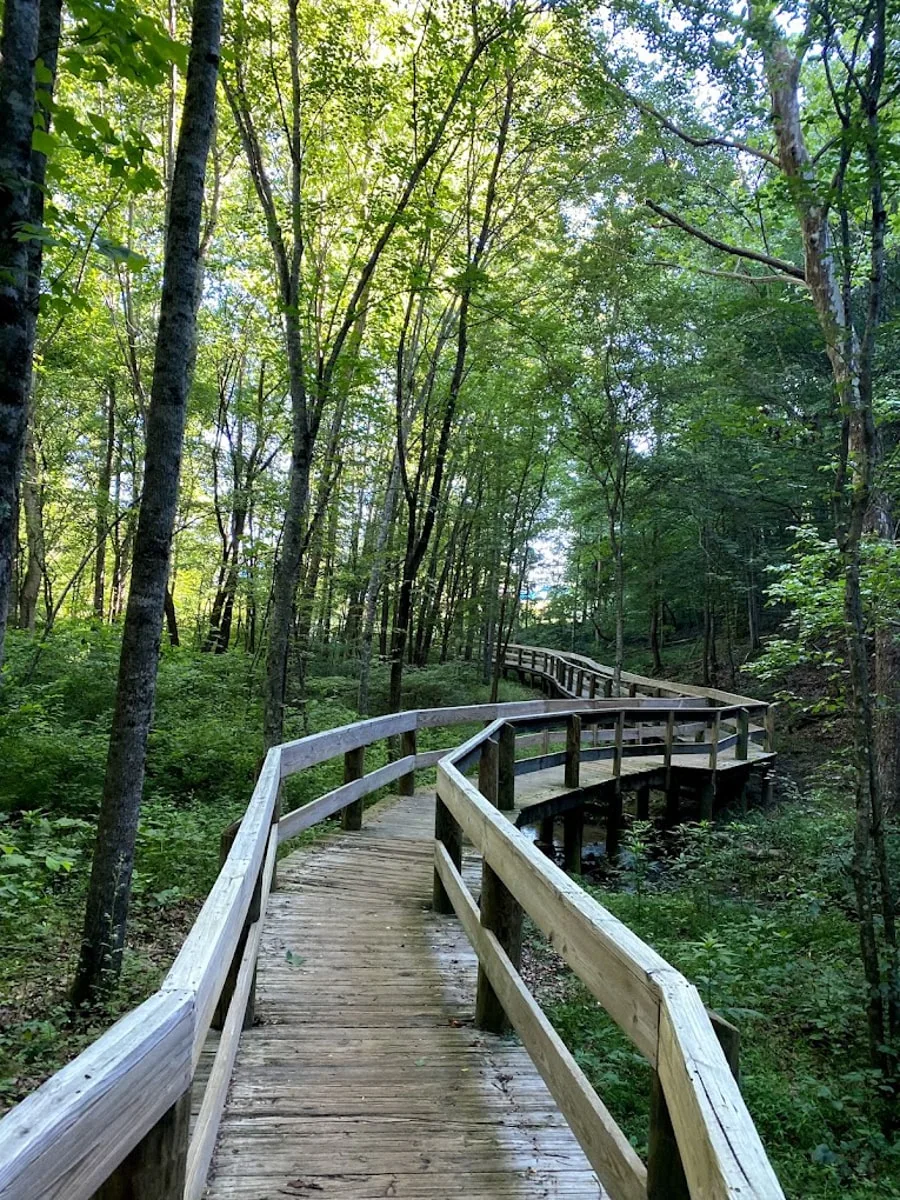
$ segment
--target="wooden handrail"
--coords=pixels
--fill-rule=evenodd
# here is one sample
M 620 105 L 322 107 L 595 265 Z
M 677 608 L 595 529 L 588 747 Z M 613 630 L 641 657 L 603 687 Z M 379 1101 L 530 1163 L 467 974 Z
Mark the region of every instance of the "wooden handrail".
M 783 1194 L 696 988 L 565 874 L 495 808 L 461 769 L 470 766 L 482 746 L 498 735 L 503 722 L 495 721 L 438 763 L 435 876 L 463 924 L 496 993 L 509 996 L 509 1016 L 529 1050 L 536 1039 L 539 1010 L 510 962 L 473 922 L 474 902 L 462 879 L 457 855 L 446 853 L 442 833 L 456 846 L 465 834 L 491 870 L 656 1071 L 691 1196 L 733 1200 L 778 1200 Z M 646 1177 L 622 1151 L 623 1136 L 605 1108 L 593 1108 L 583 1096 L 585 1081 L 577 1067 L 543 1038 L 541 1053 L 532 1057 L 604 1185 L 617 1197 L 646 1194 Z M 527 726 L 535 723 L 527 719 L 513 723 Z
M 269 751 L 222 869 L 159 991 L 119 1022 L 0 1121 L 0 1200 L 87 1200 L 145 1146 L 153 1162 L 166 1153 L 180 1160 L 186 1200 L 197 1200 L 215 1139 L 235 1050 L 248 1000 L 277 845 L 398 779 L 407 783 L 414 770 L 438 765 L 439 792 L 476 845 L 487 844 L 485 859 L 500 876 L 509 868 L 504 847 L 519 844 L 515 828 L 466 781 L 459 769 L 469 755 L 477 759 L 487 729 L 455 749 L 411 752 L 282 816 L 277 811 L 282 780 L 304 769 L 397 735 L 413 751 L 417 730 L 487 721 L 494 735 L 502 736 L 504 772 L 519 773 L 529 760 L 512 763 L 514 740 L 508 728 L 569 727 L 572 754 L 577 719 L 579 753 L 584 760 L 605 754 L 604 747 L 581 748 L 582 731 L 610 722 L 646 721 L 649 711 L 660 721 L 721 719 L 732 710 L 696 708 L 682 695 L 667 700 L 656 697 L 545 700 L 414 710 L 373 718 L 286 743 Z M 538 906 L 547 922 L 560 904 L 582 931 L 566 945 L 651 1062 L 657 1062 L 665 990 L 660 981 L 673 969 L 606 913 L 566 878 L 546 880 L 551 864 L 533 848 L 509 860 L 519 865 L 516 883 L 530 912 L 538 890 L 543 898 Z M 219 999 L 228 1009 L 209 1087 L 190 1147 L 183 1113 L 194 1073 Z M 676 1133 L 696 1123 L 697 1096 L 672 1118 Z M 498 996 L 522 1007 L 520 982 L 494 981 Z M 537 1016 L 532 1045 L 556 1045 L 550 1032 Z M 688 1035 L 675 1019 L 669 1040 L 678 1048 Z M 762 707 L 752 700 L 733 709 L 736 717 Z M 770 708 L 764 730 L 758 731 L 770 745 L 773 737 Z M 588 960 L 605 962 L 605 984 Z M 526 886 L 521 871 L 543 882 Z M 621 1145 L 616 1162 L 631 1161 Z M 509 780 L 499 790 L 512 799 Z M 451 880 L 443 896 L 456 894 Z M 491 818 L 485 826 L 483 805 Z
M 622 670 L 620 677 L 623 683 L 652 689 L 658 692 L 664 691 L 674 696 L 685 696 L 708 697 L 722 704 L 756 707 L 764 709 L 769 706 L 764 702 L 714 688 L 663 681 Z M 518 659 L 518 652 L 522 651 L 523 658 L 533 651 L 554 660 L 577 664 L 585 669 L 585 675 L 593 674 L 600 678 L 613 678 L 614 668 L 576 653 L 510 643 L 507 647 L 507 661 L 510 666 L 526 665 Z

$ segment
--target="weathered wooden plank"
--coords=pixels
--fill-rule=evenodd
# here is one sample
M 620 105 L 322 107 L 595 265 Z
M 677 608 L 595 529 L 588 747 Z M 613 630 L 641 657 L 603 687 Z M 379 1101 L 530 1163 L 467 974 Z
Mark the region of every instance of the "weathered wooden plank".
M 438 795 L 466 834 L 562 956 L 651 1063 L 655 1062 L 658 1034 L 659 1001 L 655 979 L 661 973 L 671 972 L 672 968 L 617 919 L 582 890 L 482 798 L 476 789 L 448 763 L 439 767 Z
M 270 887 L 276 860 L 278 839 L 272 831 L 262 877 L 259 918 L 249 930 L 233 996 L 231 1001 L 188 1150 L 184 1200 L 199 1200 L 204 1191 L 224 1105 L 227 1095 L 244 1021 L 244 1014 L 256 970 L 257 958 L 265 919 Z
M 184 990 L 155 994 L 120 1021 L 15 1108 L 0 1123 L 0 1200 L 87 1200 L 152 1127 L 190 1088 L 195 1015 L 193 996 Z
M 731 1200 L 782 1200 L 783 1194 L 696 989 L 681 977 L 662 980 L 658 1071 L 691 1194 Z
M 314 765 L 385 738 L 393 737 L 416 727 L 417 712 L 412 710 L 368 719 L 285 743 L 280 746 L 282 778 Z
M 478 908 L 440 843 L 436 847 L 436 865 L 446 890 L 497 996 L 553 1096 L 602 1182 L 618 1200 L 645 1200 L 647 1170 L 534 999 L 497 937 L 481 924 Z
M 283 816 L 279 823 L 279 843 L 287 840 L 324 819 L 333 815 L 351 803 L 389 784 L 408 772 L 416 763 L 416 759 L 411 756 L 395 761 L 373 771 L 359 779 L 346 783 L 317 799 Z

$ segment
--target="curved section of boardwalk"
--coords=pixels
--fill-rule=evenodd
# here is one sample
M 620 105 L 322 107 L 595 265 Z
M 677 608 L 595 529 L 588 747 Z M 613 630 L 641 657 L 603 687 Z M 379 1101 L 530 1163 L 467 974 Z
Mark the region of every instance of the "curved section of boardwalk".
M 477 961 L 457 921 L 431 912 L 434 794 L 420 791 L 413 797 L 389 799 L 367 813 L 364 827 L 295 853 L 279 864 L 279 890 L 270 897 L 258 965 L 257 1025 L 243 1034 L 207 1194 L 216 1200 L 280 1200 L 284 1197 L 338 1197 L 342 1200 L 472 1198 L 602 1197 L 597 1179 L 525 1051 L 515 1041 L 483 1033 L 472 1027 Z M 480 867 L 469 859 L 466 872 L 476 892 Z

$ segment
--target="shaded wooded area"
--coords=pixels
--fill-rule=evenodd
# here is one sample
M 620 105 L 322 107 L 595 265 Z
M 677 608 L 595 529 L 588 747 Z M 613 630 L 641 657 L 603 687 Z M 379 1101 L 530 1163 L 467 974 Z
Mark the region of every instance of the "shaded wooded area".
M 213 743 L 225 755 L 228 800 L 235 800 L 260 751 L 333 720 L 402 708 L 419 691 L 480 688 L 497 700 L 502 652 L 514 640 L 589 653 L 614 667 L 694 678 L 710 687 L 770 689 L 814 735 L 852 821 L 844 873 L 862 970 L 869 1068 L 879 1101 L 897 1095 L 900 1016 L 895 816 L 900 779 L 897 505 L 898 15 L 886 0 L 770 6 L 619 4 L 281 2 L 254 5 L 4 0 L 0 103 L 0 731 L 6 764 L 0 803 L 10 895 L 34 898 L 94 861 L 74 1000 L 110 996 L 120 978 L 144 795 L 178 805 L 214 791 Z M 41 820 L 85 822 L 74 857 L 66 827 L 35 833 Z M 153 717 L 163 639 L 162 718 Z

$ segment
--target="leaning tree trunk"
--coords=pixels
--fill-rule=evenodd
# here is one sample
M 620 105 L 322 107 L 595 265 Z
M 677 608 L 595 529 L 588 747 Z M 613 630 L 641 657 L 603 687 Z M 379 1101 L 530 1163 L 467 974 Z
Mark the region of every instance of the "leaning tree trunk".
M 119 976 L 124 944 L 147 745 L 153 710 L 165 598 L 176 513 L 186 405 L 193 363 L 200 260 L 200 234 L 206 167 L 214 122 L 223 0 L 195 0 L 185 99 L 174 170 L 166 236 L 163 279 L 152 388 L 148 413 L 144 482 L 134 552 L 131 583 L 124 627 L 116 698 L 79 963 L 73 989 L 74 1003 L 88 1002 Z

